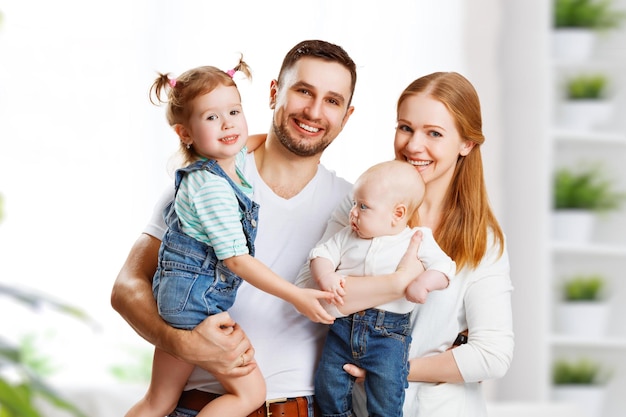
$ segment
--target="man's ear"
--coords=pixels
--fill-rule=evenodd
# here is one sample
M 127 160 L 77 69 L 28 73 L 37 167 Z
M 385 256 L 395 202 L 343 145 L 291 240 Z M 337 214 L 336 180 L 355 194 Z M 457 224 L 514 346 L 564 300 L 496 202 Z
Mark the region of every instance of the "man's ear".
M 270 90 L 269 105 L 270 109 L 274 110 L 276 105 L 276 99 L 278 88 L 277 84 L 277 80 L 272 80 L 270 84 Z
M 180 124 L 175 124 L 174 126 L 174 130 L 179 137 L 181 142 L 185 144 L 186 145 L 191 145 L 193 142 L 192 138 L 191 138 L 188 130 L 184 125 Z

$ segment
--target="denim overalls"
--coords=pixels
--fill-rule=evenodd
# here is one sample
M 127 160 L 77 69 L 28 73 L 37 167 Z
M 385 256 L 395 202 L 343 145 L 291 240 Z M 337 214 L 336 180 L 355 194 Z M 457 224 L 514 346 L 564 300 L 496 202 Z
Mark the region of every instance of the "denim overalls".
M 229 270 L 217 257 L 212 247 L 189 236 L 182 232 L 173 199 L 164 210 L 164 217 L 168 228 L 160 247 L 158 267 L 153 280 L 153 292 L 157 301 L 159 313 L 165 321 L 174 327 L 191 330 L 208 316 L 228 310 L 234 302 L 237 290 L 243 280 Z M 236 196 L 243 216 L 241 221 L 250 255 L 254 256 L 254 240 L 256 236 L 259 205 L 251 200 L 228 176 L 214 160 L 201 160 L 176 171 L 175 187 L 177 193 L 182 180 L 188 172 L 204 169 L 227 180 Z

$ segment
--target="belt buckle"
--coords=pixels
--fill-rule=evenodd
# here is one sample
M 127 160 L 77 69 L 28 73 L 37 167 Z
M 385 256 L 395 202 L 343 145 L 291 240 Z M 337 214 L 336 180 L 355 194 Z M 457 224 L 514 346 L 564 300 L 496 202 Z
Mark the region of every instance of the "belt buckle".
M 269 417 L 273 414 L 272 413 L 270 410 L 270 405 L 274 403 L 286 402 L 287 400 L 286 396 L 285 398 L 279 398 L 266 400 L 265 403 L 266 413 L 267 417 Z

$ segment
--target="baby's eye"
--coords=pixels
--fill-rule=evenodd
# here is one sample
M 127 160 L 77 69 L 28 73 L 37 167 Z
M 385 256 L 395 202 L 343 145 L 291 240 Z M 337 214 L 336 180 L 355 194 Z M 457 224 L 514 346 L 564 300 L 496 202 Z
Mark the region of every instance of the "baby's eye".
M 238 110 L 231 110 L 230 113 L 230 115 L 237 115 L 241 112 Z
M 207 120 L 214 121 L 212 120 L 217 120 L 217 115 L 212 114 L 212 115 L 207 116 Z
M 360 210 L 364 210 L 368 209 L 368 206 L 363 203 L 359 203 L 359 208 Z

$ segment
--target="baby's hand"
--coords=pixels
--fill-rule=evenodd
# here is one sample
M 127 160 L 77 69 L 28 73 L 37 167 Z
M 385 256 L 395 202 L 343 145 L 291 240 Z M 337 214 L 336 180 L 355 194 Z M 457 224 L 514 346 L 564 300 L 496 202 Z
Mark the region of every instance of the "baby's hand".
M 318 279 L 318 284 L 320 289 L 333 293 L 334 297 L 330 302 L 336 305 L 343 305 L 343 296 L 345 296 L 345 292 L 344 288 L 345 284 L 345 277 L 335 272 L 331 272 Z

